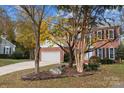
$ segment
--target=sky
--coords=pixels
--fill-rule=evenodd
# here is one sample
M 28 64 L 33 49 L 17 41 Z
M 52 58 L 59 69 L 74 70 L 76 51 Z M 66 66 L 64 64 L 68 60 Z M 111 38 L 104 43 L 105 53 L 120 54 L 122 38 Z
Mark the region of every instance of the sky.
M 4 8 L 7 13 L 11 18 L 12 20 L 16 20 L 17 18 L 17 14 L 18 12 L 14 5 L 1 5 L 0 7 Z M 49 11 L 48 15 L 53 16 L 55 16 L 57 13 L 57 11 L 55 7 L 51 7 L 53 8 L 49 7 L 45 10 L 48 11 L 49 9 Z
M 121 21 L 120 17 L 122 14 L 123 13 L 116 10 L 111 11 L 111 12 L 108 10 L 106 10 L 105 15 L 106 18 L 110 18 L 114 19 L 114 22 L 111 22 L 115 24 L 120 24 L 120 19 Z M 16 9 L 15 10 L 15 6 L 9 5 L 1 5 L 0 7 L 4 8 L 7 12 L 8 15 L 10 16 L 12 20 L 16 20 L 17 18 L 17 13 L 18 13 Z M 56 16 L 57 14 L 57 9 L 54 7 L 50 8 L 52 7 L 49 8 L 48 6 L 49 11 L 50 10 L 48 15 L 51 16 Z M 47 10 L 47 9 L 46 8 L 46 10 Z M 123 10 L 124 10 L 124 9 L 123 8 Z
M 16 20 L 17 16 L 16 15 L 17 11 L 14 6 L 10 5 L 1 5 L 0 7 L 4 8 L 7 13 L 11 18 L 12 20 Z

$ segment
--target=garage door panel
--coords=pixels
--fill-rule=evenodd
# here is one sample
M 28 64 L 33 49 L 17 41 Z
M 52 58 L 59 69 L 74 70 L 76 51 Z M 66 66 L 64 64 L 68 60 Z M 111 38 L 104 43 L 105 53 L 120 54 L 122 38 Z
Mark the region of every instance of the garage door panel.
M 41 60 L 44 62 L 60 62 L 60 52 L 42 52 L 41 56 Z

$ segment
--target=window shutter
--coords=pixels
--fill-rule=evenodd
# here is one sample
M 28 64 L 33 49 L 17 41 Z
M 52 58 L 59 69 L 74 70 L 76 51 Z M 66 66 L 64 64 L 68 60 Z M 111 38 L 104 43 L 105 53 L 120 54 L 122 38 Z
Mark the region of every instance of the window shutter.
M 104 30 L 102 30 L 102 39 L 104 39 Z
M 114 39 L 118 38 L 117 37 L 117 34 L 115 28 L 114 30 Z
M 5 54 L 5 46 L 4 49 L 3 54 Z
M 95 56 L 97 56 L 97 48 L 95 51 Z
M 106 48 L 106 57 L 109 58 L 109 48 Z
M 105 58 L 105 48 L 103 48 L 103 58 Z
M 11 46 L 10 49 L 9 54 L 11 54 Z
M 108 39 L 108 30 L 106 30 L 106 39 Z
M 113 48 L 115 49 L 115 54 L 114 52 L 115 58 L 116 60 L 117 56 L 117 48 Z

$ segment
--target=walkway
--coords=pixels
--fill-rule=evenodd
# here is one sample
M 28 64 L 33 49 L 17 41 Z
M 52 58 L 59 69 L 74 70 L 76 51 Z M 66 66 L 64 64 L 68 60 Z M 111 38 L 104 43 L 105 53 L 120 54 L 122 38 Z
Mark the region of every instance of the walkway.
M 34 61 L 29 61 L 27 62 L 23 62 L 14 64 L 8 65 L 1 67 L 0 68 L 0 76 L 10 73 L 17 71 L 18 71 L 26 69 L 34 68 Z M 57 63 L 53 63 L 51 62 L 52 63 L 44 62 L 40 62 L 40 67 L 47 66 L 48 65 L 55 64 Z

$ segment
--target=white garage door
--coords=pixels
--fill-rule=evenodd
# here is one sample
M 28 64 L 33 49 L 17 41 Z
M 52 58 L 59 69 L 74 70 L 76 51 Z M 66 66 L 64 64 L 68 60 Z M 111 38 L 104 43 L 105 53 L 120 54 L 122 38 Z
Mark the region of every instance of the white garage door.
M 59 51 L 57 52 L 42 52 L 41 57 L 42 62 L 54 62 L 59 63 L 60 61 L 60 52 Z

